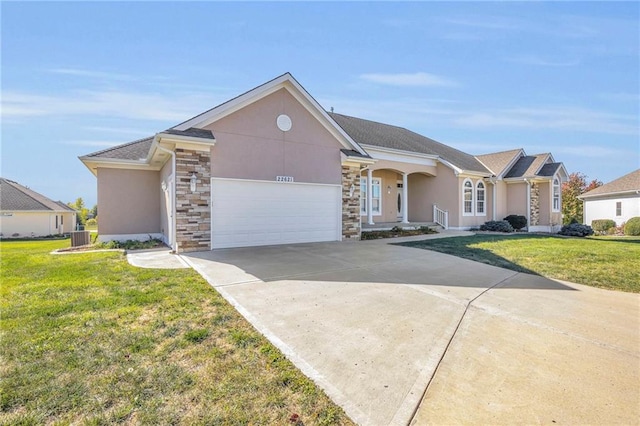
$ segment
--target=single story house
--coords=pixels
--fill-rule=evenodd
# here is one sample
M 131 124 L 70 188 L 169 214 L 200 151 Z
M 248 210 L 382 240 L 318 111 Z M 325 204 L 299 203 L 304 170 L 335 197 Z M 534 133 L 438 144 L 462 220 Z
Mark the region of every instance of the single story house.
M 610 219 L 615 221 L 618 227 L 631 218 L 640 216 L 640 169 L 632 172 L 583 194 L 577 197 L 583 201 L 583 216 L 585 224 L 590 225 L 593 220 L 604 219 Z
M 37 237 L 69 233 L 75 229 L 76 223 L 76 211 L 60 201 L 54 201 L 26 187 L 8 179 L 0 178 L 0 237 L 4 238 L 21 237 Z
M 364 226 L 385 223 L 436 223 L 446 228 L 468 229 L 511 214 L 525 215 L 529 220 L 529 230 L 552 231 L 561 224 L 561 183 L 567 179 L 566 169 L 549 154 L 528 155 L 521 149 L 478 156 L 468 154 L 403 128 L 326 111 L 288 72 L 274 79 L 169 129 L 148 137 L 80 157 L 81 162 L 97 177 L 101 240 L 160 238 L 179 252 L 233 247 L 353 239 L 358 239 Z

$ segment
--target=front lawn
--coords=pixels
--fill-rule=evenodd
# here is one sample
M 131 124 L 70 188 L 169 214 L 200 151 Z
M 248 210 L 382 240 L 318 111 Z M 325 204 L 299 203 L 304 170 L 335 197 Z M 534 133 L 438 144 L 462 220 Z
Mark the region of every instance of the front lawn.
M 401 245 L 437 251 L 521 272 L 533 273 L 548 277 L 598 287 L 633 292 L 640 292 L 640 268 L 638 262 L 640 258 L 640 239 L 626 238 L 568 238 L 531 234 L 501 235 L 490 235 L 480 234 L 476 236 L 447 238 L 403 243 Z
M 50 256 L 49 251 L 69 245 L 67 241 L 0 242 L 0 313 L 0 424 L 79 424 L 96 425 L 116 423 L 137 424 L 296 424 L 295 414 L 299 415 L 297 424 L 352 424 L 337 406 L 242 317 L 193 270 L 150 270 L 131 267 L 121 253 L 90 253 Z

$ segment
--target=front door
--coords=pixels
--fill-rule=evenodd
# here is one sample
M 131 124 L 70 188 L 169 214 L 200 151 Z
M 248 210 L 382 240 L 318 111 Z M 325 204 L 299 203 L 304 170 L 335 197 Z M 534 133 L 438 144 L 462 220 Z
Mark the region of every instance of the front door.
M 396 206 L 397 212 L 397 217 L 398 221 L 402 221 L 403 215 L 404 204 L 403 201 L 403 185 L 402 181 L 398 181 L 397 184 Z

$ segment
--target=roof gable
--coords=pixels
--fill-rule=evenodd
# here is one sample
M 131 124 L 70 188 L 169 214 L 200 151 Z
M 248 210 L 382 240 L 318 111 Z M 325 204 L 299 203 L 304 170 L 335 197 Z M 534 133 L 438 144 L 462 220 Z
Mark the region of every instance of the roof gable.
M 0 209 L 4 211 L 75 211 L 61 202 L 57 202 L 52 200 L 47 197 L 17 183 L 8 179 L 0 178 Z
M 632 172 L 592 190 L 581 195 L 581 196 L 586 198 L 594 196 L 610 194 L 640 191 L 640 169 L 639 169 Z
M 347 134 L 320 105 L 295 79 L 289 72 L 261 85 L 173 127 L 172 130 L 184 130 L 190 127 L 202 128 L 216 121 L 241 109 L 245 106 L 255 102 L 283 88 L 293 95 L 327 130 L 334 135 L 346 149 L 354 150 L 366 156 L 364 149 Z
M 461 171 L 467 171 L 483 173 L 489 173 L 488 169 L 473 156 L 404 128 L 372 121 L 335 113 L 328 113 L 358 144 L 424 154 L 437 156 L 456 167 Z
M 476 156 L 477 161 L 478 160 L 496 176 L 501 176 L 508 171 L 508 170 L 515 162 L 519 158 L 526 155 L 522 149 L 515 149 L 506 151 L 480 155 Z

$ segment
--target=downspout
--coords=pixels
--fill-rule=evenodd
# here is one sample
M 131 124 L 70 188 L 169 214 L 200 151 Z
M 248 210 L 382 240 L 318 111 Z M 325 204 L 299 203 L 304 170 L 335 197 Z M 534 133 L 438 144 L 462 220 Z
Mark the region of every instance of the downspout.
M 173 189 L 171 187 L 171 218 L 172 224 L 170 237 L 172 242 L 172 251 L 177 254 L 176 228 L 176 214 L 175 209 L 176 187 L 177 176 L 176 173 L 176 159 L 175 152 L 172 151 L 163 147 L 158 144 L 157 148 L 162 151 L 170 154 L 172 158 Z
M 530 221 L 530 217 L 531 197 L 531 182 L 527 179 L 525 178 L 524 180 L 527 184 L 527 230 L 531 226 Z

